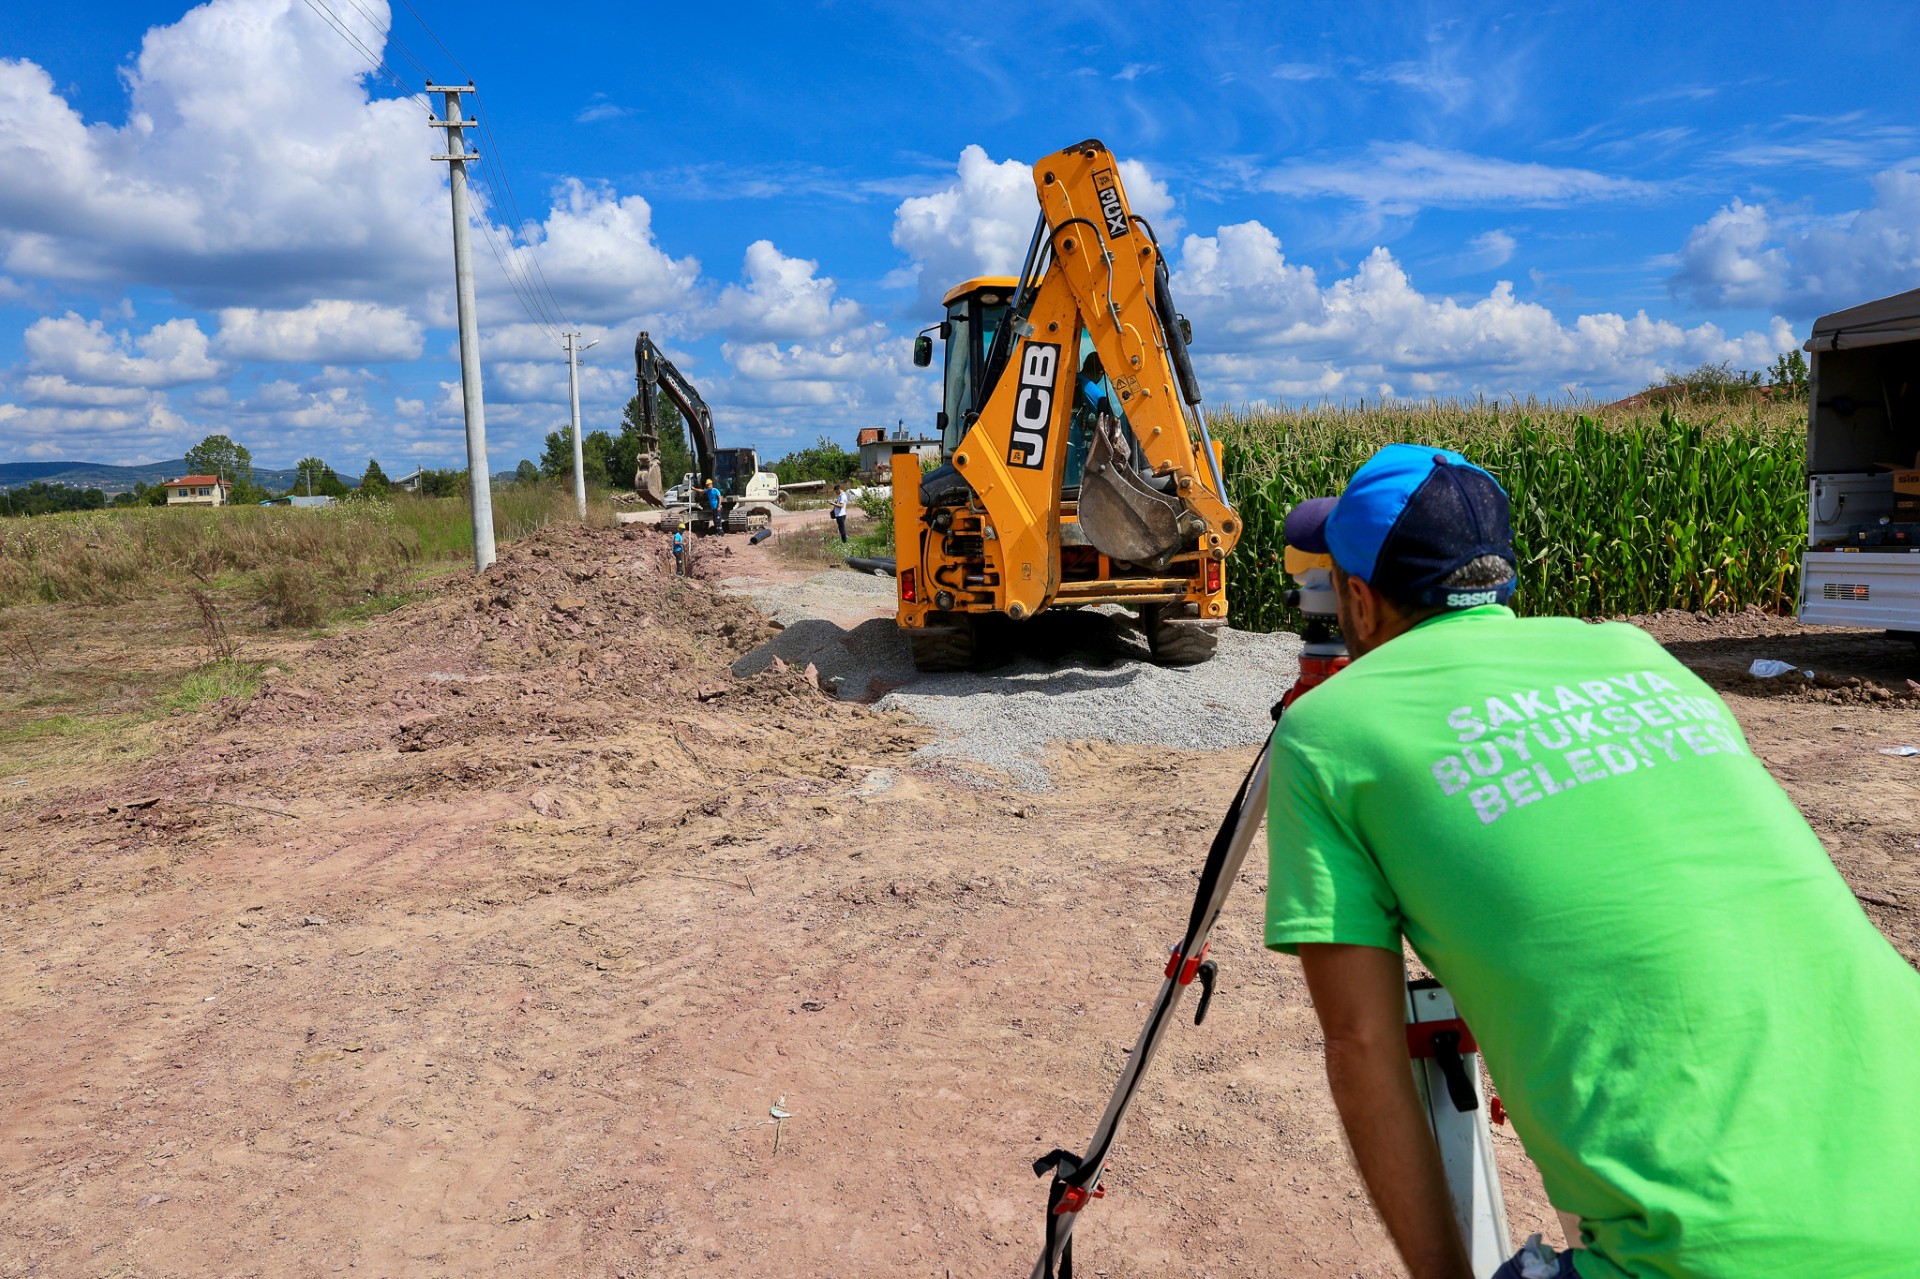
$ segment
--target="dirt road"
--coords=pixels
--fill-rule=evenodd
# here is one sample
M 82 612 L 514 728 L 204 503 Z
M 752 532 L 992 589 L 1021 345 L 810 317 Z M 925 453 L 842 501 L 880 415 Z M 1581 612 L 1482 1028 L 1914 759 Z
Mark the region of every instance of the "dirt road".
M 1177 751 L 1082 740 L 1054 748 L 1045 792 L 992 788 L 919 760 L 932 731 L 904 715 L 822 696 L 804 669 L 746 661 L 777 632 L 738 599 L 670 576 L 657 536 L 554 529 L 511 547 L 495 570 L 351 632 L 289 648 L 257 697 L 172 723 L 164 749 L 137 764 L 78 769 L 0 794 L 0 1101 L 0 1275 L 1025 1275 L 1037 1246 L 1044 1189 L 1026 1165 L 1049 1147 L 1083 1143 L 1153 992 L 1218 811 L 1252 751 Z M 1258 950 L 1259 872 L 1248 872 L 1217 938 L 1223 987 L 1205 1029 L 1176 1028 L 1107 1178 L 1112 1194 L 1083 1220 L 1080 1266 L 1095 1275 L 1392 1275 L 1398 1267 L 1346 1161 L 1320 1074 L 1314 1022 L 1295 963 Z M 1920 954 L 1914 761 L 1876 753 L 1917 736 L 1905 656 L 1865 637 L 1808 637 L 1775 622 L 1653 619 L 1653 628 L 1725 689 L 1762 755 L 1809 812 L 1873 917 L 1911 960 Z M 1497 1135 L 1514 1230 L 1552 1229 L 1530 1165 L 1505 1129 Z M 1829 667 L 1840 688 L 1760 686 L 1737 674 L 1752 653 Z M 795 575 L 768 558 L 749 572 Z

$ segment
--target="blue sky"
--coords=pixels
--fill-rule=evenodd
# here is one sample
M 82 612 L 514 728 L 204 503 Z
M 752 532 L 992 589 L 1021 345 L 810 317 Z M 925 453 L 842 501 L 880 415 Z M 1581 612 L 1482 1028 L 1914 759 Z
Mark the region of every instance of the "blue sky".
M 232 434 L 269 465 L 319 453 L 345 470 L 461 461 L 448 216 L 437 134 L 314 10 L 328 8 L 406 80 L 475 78 L 501 166 L 476 239 L 489 432 L 495 470 L 511 466 L 567 417 L 557 319 L 586 333 L 583 403 L 588 427 L 612 427 L 631 386 L 632 335 L 648 327 L 708 396 L 724 438 L 775 453 L 870 426 L 931 419 L 933 378 L 910 367 L 908 342 L 949 282 L 1013 265 L 1031 230 L 1033 160 L 1089 136 L 1123 156 L 1130 197 L 1167 244 L 1207 395 L 1215 404 L 1436 395 L 1616 395 L 1703 360 L 1762 366 L 1826 311 L 1920 284 L 1920 143 L 1910 122 L 1920 18 L 1910 5 L 1851 3 L 1824 15 L 1786 4 L 1484 6 L 1345 3 L 1241 6 L 811 5 L 414 4 L 452 55 L 396 0 L 216 0 L 200 7 L 80 2 L 43 23 L 0 31 L 0 459 L 162 460 L 214 430 Z M 529 317 L 491 254 L 489 239 L 518 272 L 538 261 L 547 313 Z

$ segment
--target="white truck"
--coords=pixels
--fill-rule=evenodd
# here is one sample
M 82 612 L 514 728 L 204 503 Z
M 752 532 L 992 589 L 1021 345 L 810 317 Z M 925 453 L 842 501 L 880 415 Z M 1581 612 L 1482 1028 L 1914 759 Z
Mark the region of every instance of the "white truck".
M 1824 316 L 1817 321 L 1805 349 L 1811 354 L 1808 428 L 1809 534 L 1803 562 L 1800 620 L 1811 624 L 1885 629 L 1920 642 L 1920 288 Z

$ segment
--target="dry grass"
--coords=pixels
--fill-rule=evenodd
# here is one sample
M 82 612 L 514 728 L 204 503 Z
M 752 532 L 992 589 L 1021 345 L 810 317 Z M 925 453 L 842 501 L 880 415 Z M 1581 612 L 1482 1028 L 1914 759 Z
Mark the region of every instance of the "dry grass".
M 0 776 L 38 768 L 136 759 L 155 748 L 165 720 L 253 690 L 263 662 L 299 654 L 287 633 L 366 619 L 415 599 L 425 579 L 470 567 L 471 539 L 465 500 L 400 497 L 386 502 L 353 502 L 315 510 L 248 507 L 213 510 L 146 508 L 0 520 Z M 503 543 L 575 514 L 570 493 L 549 485 L 510 485 L 494 490 L 496 537 Z M 611 507 L 603 500 L 590 507 L 589 520 L 611 524 Z
M 0 606 L 32 601 L 105 603 L 150 597 L 191 583 L 202 588 L 249 583 L 285 625 L 308 625 L 369 595 L 389 594 L 392 585 L 469 561 L 473 544 L 464 499 L 400 497 L 387 501 L 350 501 L 322 509 L 242 507 L 217 509 L 140 508 L 64 514 L 0 521 Z M 505 485 L 494 491 L 494 522 L 497 541 L 511 541 L 556 520 L 576 519 L 570 495 L 551 485 Z M 611 506 L 602 498 L 589 506 L 588 522 L 611 524 Z M 294 605 L 296 596 L 318 600 L 318 609 Z

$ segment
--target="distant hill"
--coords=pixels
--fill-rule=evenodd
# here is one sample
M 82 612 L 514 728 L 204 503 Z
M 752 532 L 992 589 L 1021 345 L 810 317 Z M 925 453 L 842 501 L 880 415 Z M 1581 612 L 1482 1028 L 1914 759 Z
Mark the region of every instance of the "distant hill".
M 97 488 L 109 495 L 132 490 L 139 482 L 155 485 L 187 474 L 187 465 L 184 459 L 132 466 L 117 466 L 75 461 L 45 462 L 0 462 L 0 490 L 21 487 L 36 480 L 79 488 Z M 284 490 L 295 481 L 295 469 L 254 468 L 254 482 L 273 491 Z M 359 476 L 342 474 L 339 478 L 350 487 L 357 486 Z

